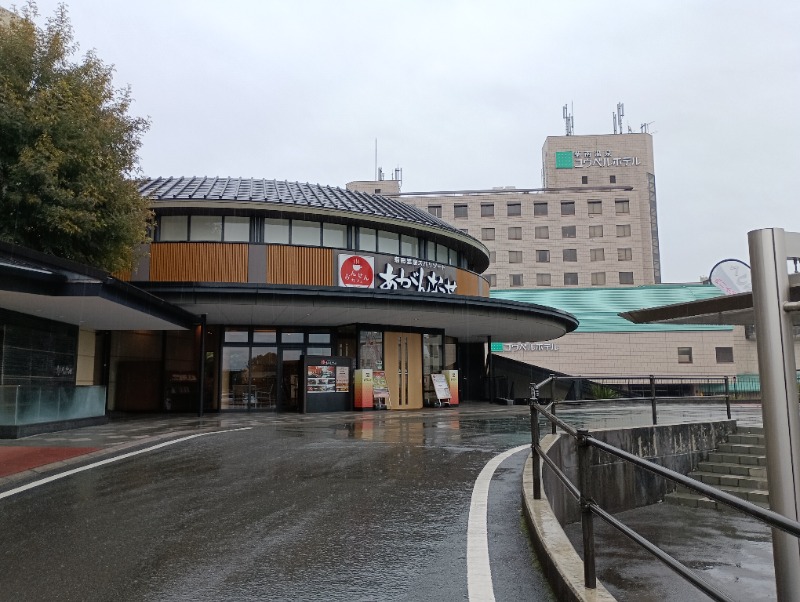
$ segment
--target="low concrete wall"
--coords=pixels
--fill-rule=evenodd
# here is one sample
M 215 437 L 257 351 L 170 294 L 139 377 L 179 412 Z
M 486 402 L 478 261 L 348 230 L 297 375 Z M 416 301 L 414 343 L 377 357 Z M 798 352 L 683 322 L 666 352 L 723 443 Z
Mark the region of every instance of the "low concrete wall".
M 703 423 L 687 423 L 617 429 L 599 429 L 590 432 L 592 436 L 609 444 L 683 474 L 687 474 L 707 457 L 708 452 L 717 448 L 719 443 L 726 441 L 729 434 L 735 432 L 736 422 L 731 420 Z M 675 489 L 675 485 L 662 478 L 601 451 L 591 448 L 592 491 L 588 493 L 606 511 L 614 513 L 655 503 L 663 499 L 664 495 Z M 579 505 L 548 467 L 543 464 L 543 486 L 554 513 L 562 525 L 577 521 L 580 517 Z M 578 484 L 576 441 L 567 435 L 559 435 L 546 453 L 574 484 Z

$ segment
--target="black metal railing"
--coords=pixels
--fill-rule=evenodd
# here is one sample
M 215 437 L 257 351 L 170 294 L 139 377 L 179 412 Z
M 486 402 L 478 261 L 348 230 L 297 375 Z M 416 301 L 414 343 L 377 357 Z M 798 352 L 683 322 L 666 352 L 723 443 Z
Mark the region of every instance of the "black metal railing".
M 555 415 L 555 403 L 551 401 L 548 405 L 541 405 L 535 397 L 530 402 L 533 469 L 533 497 L 538 500 L 542 497 L 541 474 L 541 461 L 545 463 L 568 491 L 580 504 L 584 555 L 584 583 L 587 588 L 596 589 L 595 545 L 593 517 L 597 516 L 641 547 L 651 553 L 683 578 L 714 600 L 733 601 L 728 595 L 703 579 L 683 564 L 631 529 L 599 506 L 592 496 L 591 465 L 592 448 L 602 451 L 737 510 L 770 526 L 800 538 L 800 523 L 732 495 L 594 438 L 587 429 L 576 429 Z M 576 486 L 540 447 L 539 414 L 551 423 L 553 435 L 559 427 L 565 434 L 575 439 L 577 450 L 578 485 Z M 549 378 L 539 385 L 549 384 Z
M 558 403 L 568 405 L 590 401 L 635 402 L 649 401 L 651 406 L 652 425 L 658 425 L 658 402 L 690 401 L 724 401 L 726 409 L 727 419 L 731 419 L 731 399 L 730 376 L 701 376 L 697 377 L 653 375 L 643 376 L 561 376 L 551 375 L 542 382 L 530 384 L 530 398 L 535 400 L 546 398 L 550 401 L 556 401 L 560 387 L 562 394 Z

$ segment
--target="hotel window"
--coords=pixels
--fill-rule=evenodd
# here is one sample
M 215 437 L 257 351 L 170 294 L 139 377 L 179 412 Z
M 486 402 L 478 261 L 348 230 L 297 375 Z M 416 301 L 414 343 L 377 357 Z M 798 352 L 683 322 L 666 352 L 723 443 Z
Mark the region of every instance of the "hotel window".
M 577 249 L 563 249 L 563 262 L 577 262 Z
M 596 248 L 594 249 L 590 249 L 590 261 L 594 262 L 597 261 L 604 261 L 605 259 L 604 252 L 604 248 Z
M 188 216 L 163 216 L 160 218 L 159 237 L 159 241 L 163 242 L 172 241 L 188 241 Z
M 569 238 L 576 238 L 576 226 L 562 226 L 562 238 L 566 239 Z
M 392 254 L 399 254 L 399 233 L 378 230 L 378 252 Z
M 616 177 L 615 175 L 611 175 L 609 178 L 609 182 L 612 184 L 615 184 L 616 182 Z
M 436 217 L 441 218 L 442 216 L 442 206 L 440 205 L 429 205 L 428 208 L 428 212 L 432 215 Z
M 522 263 L 522 251 L 509 251 L 509 263 Z
M 377 252 L 377 234 L 375 229 L 360 227 L 359 230 L 359 237 L 358 250 L 364 251 Z
M 400 248 L 401 255 L 408 257 L 419 257 L 419 239 L 416 237 L 405 235 L 401 235 L 401 250 Z
M 716 357 L 716 363 L 734 363 L 733 348 L 731 347 L 715 347 Z
M 550 262 L 550 250 L 536 250 L 536 262 Z
M 564 285 L 567 286 L 578 285 L 578 273 L 564 273 Z
M 264 242 L 272 244 L 288 244 L 290 240 L 290 221 L 287 219 L 280 219 L 266 218 L 264 221 Z
M 692 347 L 678 347 L 678 363 L 690 364 L 693 363 L 692 351 Z
M 494 217 L 494 203 L 482 203 L 480 207 L 481 211 L 481 217 Z
M 632 261 L 632 248 L 618 248 L 618 261 Z
M 571 215 L 575 215 L 575 202 L 571 201 L 561 201 L 561 215 L 564 216 Z
M 616 214 L 630 214 L 630 205 L 629 200 L 625 199 L 615 199 L 615 208 Z
M 225 216 L 224 221 L 223 237 L 226 242 L 250 242 L 250 218 L 237 216 Z
M 616 233 L 617 237 L 631 237 L 631 225 L 616 225 Z
M 489 254 L 489 259 L 490 263 L 495 263 L 496 261 L 496 251 L 490 251 Z
M 508 227 L 508 240 L 522 240 L 522 227 Z
M 537 273 L 536 276 L 536 286 L 551 286 L 551 274 L 547 273 Z
M 588 184 L 588 176 L 582 176 L 581 179 L 581 183 L 584 184 Z
M 507 216 L 511 217 L 516 216 L 521 216 L 522 214 L 521 207 L 521 203 L 516 203 L 508 202 L 507 205 Z
M 598 215 L 602 214 L 602 201 L 598 200 L 588 200 L 588 215 Z
M 630 285 L 634 284 L 634 276 L 633 272 L 619 272 L 619 283 L 622 284 Z
M 510 277 L 510 286 L 515 287 L 519 287 L 523 286 L 523 275 L 521 274 L 511 274 Z
M 591 286 L 604 286 L 606 283 L 606 276 L 605 272 L 595 272 L 591 274 Z
M 292 245 L 299 245 L 320 246 L 321 238 L 321 222 L 302 220 L 293 220 L 291 222 L 291 241 Z
M 190 241 L 222 241 L 222 216 L 192 216 L 190 224 Z
M 454 207 L 454 218 L 468 218 L 468 205 L 464 204 L 455 204 Z
M 535 239 L 549 239 L 549 230 L 548 226 L 539 226 L 535 228 Z
M 323 223 L 323 247 L 332 248 L 347 248 L 347 225 Z
M 481 240 L 495 240 L 495 228 L 481 228 Z
M 603 237 L 603 225 L 597 225 L 595 226 L 589 226 L 589 238 L 598 238 Z
M 496 274 L 484 274 L 484 279 L 485 277 L 490 287 L 494 287 L 493 288 L 497 286 L 497 279 Z
M 548 207 L 547 202 L 534 202 L 534 216 L 548 216 Z

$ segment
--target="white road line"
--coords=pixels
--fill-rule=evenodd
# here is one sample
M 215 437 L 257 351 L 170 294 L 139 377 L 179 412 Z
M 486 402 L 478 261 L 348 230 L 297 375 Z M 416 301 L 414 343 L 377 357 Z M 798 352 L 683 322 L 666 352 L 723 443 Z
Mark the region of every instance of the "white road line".
M 472 602 L 494 602 L 494 596 L 488 546 L 487 521 L 489 487 L 494 473 L 498 466 L 506 459 L 516 453 L 525 449 L 530 449 L 530 443 L 513 448 L 496 456 L 486 464 L 476 480 L 472 495 L 468 523 L 467 556 L 468 599 Z
M 199 433 L 176 439 L 160 443 L 156 445 L 98 461 L 94 463 L 83 466 L 60 473 L 29 483 L 8 491 L 0 493 L 0 500 L 51 482 L 88 470 L 162 448 L 203 436 L 217 434 L 247 430 L 249 430 L 253 427 L 243 427 L 240 428 Z

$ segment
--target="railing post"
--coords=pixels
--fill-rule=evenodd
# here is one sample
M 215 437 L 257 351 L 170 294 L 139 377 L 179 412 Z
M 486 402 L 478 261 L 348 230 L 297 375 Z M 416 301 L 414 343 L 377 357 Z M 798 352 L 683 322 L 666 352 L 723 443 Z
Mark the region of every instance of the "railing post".
M 550 394 L 551 408 L 551 412 L 555 417 L 556 413 L 556 382 L 555 375 L 550 374 Z M 551 432 L 554 436 L 557 430 L 556 423 L 552 421 L 551 426 Z
M 652 415 L 652 419 L 653 425 L 657 425 L 657 412 L 656 389 L 655 379 L 654 375 L 649 375 L 650 385 L 651 405 Z
M 583 541 L 584 580 L 586 588 L 596 589 L 595 549 L 594 544 L 593 515 L 590 506 L 591 497 L 589 493 L 591 478 L 591 448 L 588 443 L 587 438 L 590 431 L 580 428 L 577 432 L 578 473 L 580 488 L 580 500 Z
M 530 408 L 531 430 L 531 445 L 532 459 L 533 481 L 533 498 L 537 500 L 541 499 L 541 460 L 537 448 L 539 444 L 540 438 L 538 419 L 538 412 L 536 406 L 538 394 L 538 389 L 536 392 L 537 395 L 531 399 Z
M 727 414 L 727 418 L 730 420 L 732 416 L 731 413 L 730 392 L 729 383 L 729 377 L 725 375 L 724 379 L 725 391 L 725 398 Z

